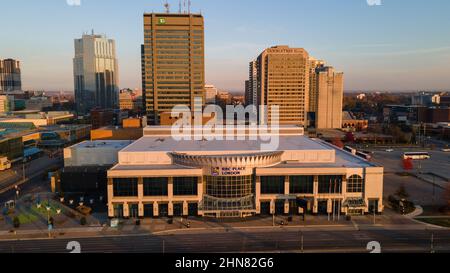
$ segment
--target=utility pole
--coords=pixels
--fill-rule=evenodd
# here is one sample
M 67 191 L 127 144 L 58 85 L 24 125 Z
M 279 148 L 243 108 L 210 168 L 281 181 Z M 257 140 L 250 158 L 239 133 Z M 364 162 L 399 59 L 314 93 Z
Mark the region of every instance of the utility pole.
M 434 246 L 434 233 L 432 233 L 431 236 L 431 249 L 430 253 L 435 253 Z
M 302 230 L 301 233 L 301 253 L 304 253 L 304 236 Z
M 376 223 L 376 209 L 375 205 L 376 205 L 375 201 L 372 202 L 374 202 L 373 209 L 373 216 L 374 226 Z
M 22 162 L 23 163 L 22 166 L 22 172 L 23 182 L 27 181 L 26 180 L 25 165 L 25 161 L 26 163 L 25 157 Z

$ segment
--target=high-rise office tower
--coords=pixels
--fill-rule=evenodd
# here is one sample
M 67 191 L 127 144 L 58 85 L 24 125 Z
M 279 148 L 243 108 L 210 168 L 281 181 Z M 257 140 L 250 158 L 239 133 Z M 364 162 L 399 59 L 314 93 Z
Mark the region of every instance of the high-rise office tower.
M 337 129 L 342 128 L 343 95 L 344 85 L 344 74 L 341 72 L 335 72 L 334 67 L 325 66 L 316 68 L 315 78 L 316 77 L 317 102 L 316 111 L 316 129 Z
M 196 98 L 202 98 L 200 107 L 204 104 L 205 98 L 204 89 L 205 85 L 204 56 L 204 23 L 203 16 L 199 14 L 163 14 L 153 13 L 144 15 L 144 79 L 144 97 L 149 124 L 160 124 L 160 113 L 169 112 L 177 105 L 187 105 L 193 112 Z
M 216 98 L 218 94 L 218 89 L 213 85 L 205 85 L 205 103 L 208 104 L 215 104 L 216 102 Z
M 7 59 L 1 60 L 0 58 L 0 92 L 20 91 L 22 90 L 20 62 L 16 60 L 12 59 Z
M 251 61 L 249 64 L 249 79 L 246 83 L 246 104 L 248 105 L 252 104 L 257 106 L 258 78 L 257 61 Z
M 266 114 L 268 123 L 272 123 L 272 118 L 271 105 L 279 106 L 279 112 L 278 119 L 280 125 L 292 124 L 305 126 L 307 121 L 307 115 L 309 100 L 309 54 L 303 48 L 291 48 L 287 46 L 277 46 L 264 50 L 257 60 L 257 105 L 268 105 L 268 112 L 259 111 L 260 122 L 264 121 Z
M 249 105 L 253 104 L 252 100 L 250 84 L 250 80 L 246 80 L 245 83 L 245 105 Z
M 309 108 L 308 112 L 316 114 L 318 105 L 317 103 L 318 95 L 317 84 L 316 69 L 323 67 L 325 64 L 325 62 L 321 60 L 317 60 L 311 57 L 310 56 L 309 64 L 310 74 L 309 72 L 310 78 L 310 85 L 309 104 Z
M 118 82 L 118 62 L 116 58 L 116 50 L 115 41 L 102 35 L 95 35 L 93 32 L 92 35 L 83 35 L 81 39 L 75 39 L 75 56 L 73 60 L 74 70 L 74 78 L 75 100 L 78 113 L 85 114 L 89 112 L 92 108 L 97 107 L 105 109 L 118 107 L 118 95 L 119 91 Z

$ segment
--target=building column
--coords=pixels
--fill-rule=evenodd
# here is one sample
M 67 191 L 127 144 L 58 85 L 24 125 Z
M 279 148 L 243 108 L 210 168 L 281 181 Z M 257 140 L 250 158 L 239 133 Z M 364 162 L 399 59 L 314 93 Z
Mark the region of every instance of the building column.
M 138 205 L 138 216 L 139 218 L 143 218 L 144 216 L 144 204 L 141 202 L 139 202 Z
M 284 212 L 285 214 L 289 214 L 290 207 L 290 203 L 289 200 L 285 200 L 284 207 Z
M 183 216 L 188 216 L 189 212 L 189 208 L 188 203 L 189 202 L 185 201 L 183 203 Z
M 316 198 L 314 198 L 313 205 L 313 214 L 318 214 L 318 199 Z
M 113 180 L 112 178 L 108 178 L 107 183 L 107 192 L 108 210 L 108 215 L 110 218 L 114 217 L 114 206 L 112 202 L 113 196 Z
M 314 197 L 312 211 L 313 214 L 318 214 L 318 181 L 318 177 L 316 174 L 314 177 L 313 187 L 313 191 Z
M 139 218 L 143 218 L 144 216 L 144 205 L 142 202 L 144 195 L 143 182 L 143 178 L 141 177 L 139 178 L 138 179 L 138 201 L 139 199 L 138 208 L 138 216 Z
M 316 197 L 318 194 L 318 176 L 316 175 L 314 176 L 313 189 L 313 193 Z
M 284 189 L 284 191 L 285 195 L 289 195 L 290 193 L 289 180 L 289 176 L 285 176 Z
M 205 192 L 206 185 L 203 176 L 201 176 L 199 177 L 198 178 L 197 192 L 198 204 L 198 209 L 197 213 L 199 216 L 203 216 L 203 211 L 200 209 L 202 208 L 203 196 Z
M 169 201 L 172 201 L 173 199 L 173 177 L 169 177 L 168 180 L 168 197 Z
M 256 176 L 255 187 L 255 196 L 256 196 L 255 200 L 256 204 L 256 212 L 257 214 L 261 214 L 261 204 L 260 199 L 261 187 L 261 183 L 260 176 Z
M 172 216 L 174 215 L 173 202 L 169 202 L 168 205 L 168 216 Z
M 198 182 L 197 189 L 198 193 L 197 194 L 199 198 L 199 200 L 202 200 L 203 198 L 204 190 L 204 186 L 203 177 L 201 176 L 202 177 L 198 177 Z
M 168 201 L 169 199 L 168 208 L 168 214 L 169 216 L 173 216 L 173 195 L 174 197 L 173 188 L 173 177 L 169 177 L 168 180 Z
M 159 215 L 159 211 L 158 202 L 154 202 L 153 205 L 153 213 L 154 217 L 158 217 Z
M 327 202 L 327 213 L 331 213 L 334 211 L 332 210 L 333 204 L 333 199 L 328 199 Z
M 270 202 L 270 212 L 271 214 L 275 214 L 275 201 L 273 198 Z
M 126 201 L 123 205 L 123 214 L 124 218 L 129 218 L 130 214 L 129 216 L 129 205 Z
M 138 179 L 138 196 L 139 200 L 142 200 L 144 196 L 143 178 L 141 177 L 139 178 Z
M 343 176 L 342 187 L 342 194 L 345 198 L 345 196 L 347 192 L 347 177 L 345 176 Z

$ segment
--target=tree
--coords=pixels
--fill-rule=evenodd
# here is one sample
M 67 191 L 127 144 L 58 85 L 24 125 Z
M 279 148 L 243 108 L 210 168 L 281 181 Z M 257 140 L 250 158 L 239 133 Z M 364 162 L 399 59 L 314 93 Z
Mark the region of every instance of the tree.
M 14 228 L 19 228 L 20 226 L 20 220 L 16 215 L 13 220 L 13 224 Z
M 405 187 L 403 183 L 401 186 L 400 184 L 400 186 L 395 193 L 395 194 L 400 200 L 405 199 L 407 199 L 409 196 L 408 192 L 407 192 Z
M 337 137 L 333 139 L 332 142 L 333 145 L 338 147 L 342 149 L 343 147 L 344 149 L 344 144 L 341 140 L 341 139 Z
M 345 136 L 345 141 L 347 142 L 351 142 L 351 143 L 355 142 L 355 137 L 353 133 L 351 132 L 347 132 Z
M 450 184 L 448 184 L 444 193 L 444 199 L 446 203 L 447 209 L 450 210 Z
M 413 168 L 413 160 L 410 158 L 405 158 L 407 159 L 403 159 L 403 166 L 404 170 L 409 171 L 407 170 L 412 170 Z

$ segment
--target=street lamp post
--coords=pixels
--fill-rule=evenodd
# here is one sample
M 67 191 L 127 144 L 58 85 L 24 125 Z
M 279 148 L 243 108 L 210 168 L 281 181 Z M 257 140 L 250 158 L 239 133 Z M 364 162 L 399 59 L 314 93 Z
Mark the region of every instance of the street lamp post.
M 50 228 L 51 228 L 50 217 L 50 213 L 51 207 L 49 206 L 46 207 L 47 213 L 47 217 L 48 231 L 48 235 L 49 239 L 51 237 L 51 233 Z
M 304 236 L 303 231 L 299 231 L 301 232 L 301 253 L 304 253 Z
M 429 252 L 434 253 L 435 253 L 434 246 L 434 233 L 432 233 L 431 236 L 431 251 Z
M 25 167 L 26 159 L 24 158 L 22 162 L 22 172 L 23 182 L 27 181 L 26 180 L 26 176 Z

